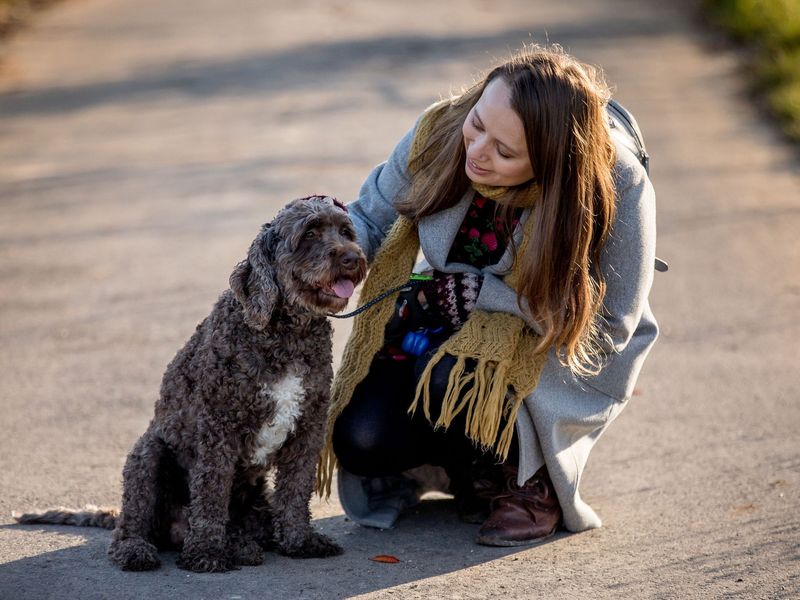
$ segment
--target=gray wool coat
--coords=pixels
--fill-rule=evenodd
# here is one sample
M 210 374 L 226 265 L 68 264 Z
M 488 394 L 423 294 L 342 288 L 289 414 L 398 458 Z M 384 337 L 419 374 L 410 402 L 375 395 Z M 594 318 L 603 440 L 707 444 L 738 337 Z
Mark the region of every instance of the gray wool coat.
M 565 528 L 575 532 L 601 526 L 601 520 L 592 508 L 580 497 L 579 484 L 591 450 L 603 431 L 620 413 L 633 393 L 634 386 L 645 359 L 658 334 L 658 328 L 649 305 L 648 296 L 653 279 L 655 252 L 655 193 L 644 169 L 627 147 L 617 144 L 617 160 L 614 170 L 617 200 L 617 212 L 609 240 L 603 250 L 601 264 L 607 285 L 604 307 L 604 329 L 608 335 L 607 358 L 600 373 L 590 378 L 576 378 L 551 352 L 537 387 L 525 400 L 518 414 L 516 425 L 519 442 L 519 484 L 523 485 L 541 466 L 546 465 L 562 508 Z M 516 292 L 504 283 L 503 278 L 511 269 L 511 249 L 498 263 L 479 270 L 471 265 L 447 262 L 450 248 L 475 194 L 471 190 L 453 207 L 421 219 L 418 230 L 421 250 L 428 265 L 442 272 L 470 272 L 483 274 L 483 281 L 475 309 L 519 314 L 536 331 L 540 327 L 517 303 Z M 364 182 L 357 200 L 348 207 L 357 232 L 358 241 L 371 261 L 397 215 L 393 204 L 408 183 L 407 162 L 416 124 L 398 144 L 387 161 L 377 166 Z M 340 499 L 347 508 L 347 487 L 340 486 Z M 521 236 L 521 226 L 531 211 L 526 208 L 515 236 Z

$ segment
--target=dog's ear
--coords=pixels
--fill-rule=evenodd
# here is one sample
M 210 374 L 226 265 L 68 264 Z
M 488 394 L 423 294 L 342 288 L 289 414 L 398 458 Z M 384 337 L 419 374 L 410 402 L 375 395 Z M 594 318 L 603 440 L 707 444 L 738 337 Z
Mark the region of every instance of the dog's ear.
M 268 324 L 279 293 L 272 264 L 273 256 L 274 235 L 269 224 L 265 224 L 248 251 L 248 258 L 236 265 L 230 277 L 229 282 L 231 289 L 243 308 L 246 322 L 252 327 L 262 331 Z

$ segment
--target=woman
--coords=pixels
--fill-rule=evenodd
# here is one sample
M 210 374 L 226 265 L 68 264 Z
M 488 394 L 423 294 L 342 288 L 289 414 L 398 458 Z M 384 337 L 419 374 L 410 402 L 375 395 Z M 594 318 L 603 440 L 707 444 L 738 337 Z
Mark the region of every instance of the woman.
M 333 387 L 328 449 L 320 469 L 320 488 L 327 487 L 338 457 L 340 501 L 355 521 L 382 527 L 391 526 L 400 509 L 414 499 L 402 474 L 425 463 L 445 467 L 463 519 L 482 522 L 477 542 L 501 546 L 529 544 L 548 538 L 561 523 L 572 532 L 601 526 L 599 517 L 580 497 L 578 485 L 592 445 L 624 406 L 658 330 L 647 300 L 653 274 L 655 235 L 655 196 L 645 171 L 628 148 L 612 143 L 605 108 L 611 94 L 595 71 L 556 48 L 533 47 L 519 52 L 462 95 L 431 106 L 395 149 L 388 161 L 372 171 L 350 211 L 360 242 L 372 265 L 362 293 L 362 302 L 410 280 L 395 302 L 385 301 L 358 316 Z M 420 248 L 425 259 L 414 266 Z

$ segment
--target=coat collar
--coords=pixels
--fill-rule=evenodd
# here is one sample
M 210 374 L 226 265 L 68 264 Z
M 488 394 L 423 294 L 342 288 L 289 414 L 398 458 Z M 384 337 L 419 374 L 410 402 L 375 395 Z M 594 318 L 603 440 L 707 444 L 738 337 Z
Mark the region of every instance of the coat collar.
M 443 270 L 451 247 L 454 241 L 456 234 L 468 211 L 475 193 L 473 190 L 468 190 L 457 204 L 451 207 L 422 218 L 419 223 L 418 230 L 420 245 L 425 257 L 433 268 L 437 270 Z

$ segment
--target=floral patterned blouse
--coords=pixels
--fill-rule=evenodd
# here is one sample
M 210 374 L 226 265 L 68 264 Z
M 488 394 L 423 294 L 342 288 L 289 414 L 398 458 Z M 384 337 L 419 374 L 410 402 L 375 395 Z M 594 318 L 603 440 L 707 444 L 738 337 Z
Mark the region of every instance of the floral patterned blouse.
M 497 205 L 495 201 L 476 195 L 455 238 L 448 257 L 448 261 L 468 264 L 481 268 L 497 263 L 503 257 L 507 244 L 508 236 L 506 224 L 500 214 L 496 214 Z M 515 210 L 510 232 L 517 226 L 523 209 Z

